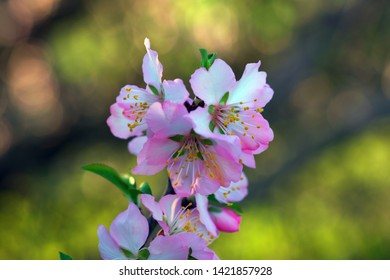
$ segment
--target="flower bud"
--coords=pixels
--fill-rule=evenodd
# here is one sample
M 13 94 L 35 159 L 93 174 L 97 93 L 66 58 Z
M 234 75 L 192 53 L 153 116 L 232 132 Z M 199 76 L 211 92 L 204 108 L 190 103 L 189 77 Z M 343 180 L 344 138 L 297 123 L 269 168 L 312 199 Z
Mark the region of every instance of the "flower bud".
M 218 230 L 226 232 L 237 232 L 239 229 L 240 224 L 241 220 L 241 216 L 237 215 L 236 212 L 228 208 L 220 208 L 221 211 L 215 212 L 210 212 L 212 218 Z

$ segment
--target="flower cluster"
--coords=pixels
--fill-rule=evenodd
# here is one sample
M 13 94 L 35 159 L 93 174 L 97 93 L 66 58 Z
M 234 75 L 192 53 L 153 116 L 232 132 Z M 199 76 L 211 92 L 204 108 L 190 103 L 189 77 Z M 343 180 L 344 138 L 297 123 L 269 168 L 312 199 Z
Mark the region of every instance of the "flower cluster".
M 254 156 L 266 150 L 273 139 L 273 132 L 268 123 L 262 116 L 263 109 L 273 96 L 273 91 L 266 81 L 266 73 L 259 70 L 260 62 L 247 65 L 241 79 L 237 80 L 230 66 L 224 61 L 202 49 L 202 66 L 193 73 L 189 82 L 194 95 L 193 100 L 182 79 L 162 80 L 163 67 L 159 60 L 157 52 L 151 49 L 149 40 L 145 39 L 146 53 L 143 60 L 142 68 L 146 87 L 142 88 L 132 85 L 126 85 L 121 90 L 110 110 L 111 114 L 107 121 L 113 135 L 122 139 L 131 139 L 128 145 L 129 151 L 137 156 L 137 164 L 132 170 L 133 174 L 153 175 L 166 168 L 172 192 L 165 195 L 157 201 L 150 193 L 140 191 L 137 199 L 129 204 L 128 209 L 117 216 L 108 231 L 103 225 L 98 230 L 100 252 L 104 259 L 217 259 L 216 254 L 207 246 L 218 237 L 220 231 L 235 232 L 239 230 L 241 217 L 236 203 L 242 200 L 247 194 L 248 181 L 243 171 L 243 166 L 255 168 Z M 141 204 L 151 216 L 148 220 L 141 211 Z M 158 225 L 152 228 L 152 219 Z

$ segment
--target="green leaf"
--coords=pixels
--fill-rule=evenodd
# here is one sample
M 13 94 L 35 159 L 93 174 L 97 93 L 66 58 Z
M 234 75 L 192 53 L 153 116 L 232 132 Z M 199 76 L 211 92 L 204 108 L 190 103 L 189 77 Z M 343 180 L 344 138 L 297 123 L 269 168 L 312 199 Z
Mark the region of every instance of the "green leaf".
M 225 134 L 225 130 L 224 132 L 221 127 L 218 127 L 218 130 L 220 134 Z
M 206 67 L 204 68 L 208 69 L 207 67 L 208 57 L 208 53 L 206 49 L 200 48 L 199 50 L 201 54 L 201 62 L 200 66 L 202 67 Z
M 214 142 L 210 139 L 203 139 L 202 138 L 201 143 L 205 145 L 210 146 L 214 145 Z
M 135 255 L 131 252 L 125 249 L 121 248 L 121 249 L 127 258 L 132 259 L 136 259 Z
M 209 128 L 211 132 L 214 132 L 215 126 L 215 122 L 212 120 L 209 125 Z
M 208 209 L 209 212 L 214 213 L 221 213 L 222 211 L 223 210 L 219 207 L 210 206 Z
M 152 192 L 150 186 L 147 182 L 143 182 L 140 186 L 139 191 L 144 194 L 148 194 L 152 195 Z
M 154 94 L 157 96 L 160 96 L 160 94 L 156 88 L 152 85 L 148 85 L 150 89 L 153 93 Z
M 184 155 L 185 154 L 185 150 L 183 149 L 181 149 L 179 153 L 179 150 L 175 152 L 172 156 L 174 158 L 176 158 Z
M 74 259 L 70 256 L 60 251 L 59 250 L 59 254 L 60 260 L 72 260 Z
M 126 181 L 126 177 L 122 177 L 112 168 L 104 164 L 94 163 L 95 164 L 90 164 L 82 167 L 83 170 L 89 171 L 98 175 L 99 175 L 112 183 L 131 201 L 137 204 L 137 197 L 140 192 L 135 189 L 135 179 L 131 180 L 131 176 L 130 175 Z M 133 180 L 134 184 L 131 184 Z
M 215 60 L 217 55 L 217 53 L 215 52 L 213 53 L 208 55 L 208 61 L 210 65 L 211 66 Z
M 210 115 L 214 115 L 215 110 L 215 106 L 213 105 L 209 105 L 208 107 L 208 111 Z
M 200 151 L 199 153 L 198 151 L 197 156 L 197 157 L 203 161 L 204 161 L 204 159 Z
M 179 135 L 175 135 L 171 137 L 168 138 L 176 142 L 184 142 L 186 138 L 184 137 L 186 136 L 181 135 L 177 134 Z
M 223 106 L 226 104 L 229 97 L 229 92 L 226 92 L 222 98 L 221 99 L 219 103 L 222 107 Z
M 150 253 L 147 248 L 144 248 L 140 250 L 138 254 L 138 258 L 141 260 L 147 260 L 149 258 L 150 254 Z
M 215 60 L 217 55 L 218 54 L 214 52 L 214 53 L 209 54 L 206 49 L 201 48 L 199 50 L 201 54 L 201 61 L 200 65 L 201 67 L 205 67 L 208 70 L 211 66 Z

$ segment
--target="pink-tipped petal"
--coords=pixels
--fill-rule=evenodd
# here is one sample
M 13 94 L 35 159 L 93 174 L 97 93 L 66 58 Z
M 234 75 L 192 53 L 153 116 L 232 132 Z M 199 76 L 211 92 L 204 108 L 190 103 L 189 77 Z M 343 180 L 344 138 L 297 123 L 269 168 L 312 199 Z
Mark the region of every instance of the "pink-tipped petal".
M 119 246 L 112 238 L 106 228 L 102 225 L 100 225 L 97 232 L 99 240 L 99 244 L 98 247 L 102 257 L 105 260 L 123 260 L 128 259 Z
M 226 92 L 228 92 L 232 89 L 236 82 L 234 73 L 230 67 L 227 63 L 220 59 L 216 59 L 208 71 L 204 68 L 200 68 L 191 76 L 190 83 L 193 90 L 196 96 L 203 100 L 207 105 L 214 104 L 218 104 L 219 102 Z
M 129 142 L 128 144 L 128 148 L 129 152 L 133 154 L 134 155 L 138 155 L 142 149 L 144 145 L 148 139 L 146 136 L 138 136 L 140 137 L 136 137 Z
M 128 209 L 117 216 L 112 223 L 110 229 L 110 234 L 115 241 L 120 247 L 125 249 L 131 252 L 136 256 L 139 250 L 145 242 L 149 233 L 149 228 L 148 223 L 146 219 L 141 213 L 137 206 L 133 203 L 130 203 Z
M 189 93 L 186 88 L 182 80 L 180 79 L 176 79 L 172 81 L 170 79 L 169 81 L 165 80 L 163 81 L 164 95 L 164 100 L 179 103 L 184 103 L 189 97 Z
M 195 196 L 198 210 L 200 215 L 200 220 L 202 223 L 212 235 L 217 236 L 218 232 L 216 227 L 212 219 L 208 210 L 208 198 L 202 195 L 196 194 Z
M 239 231 L 239 229 L 241 221 L 241 217 L 235 213 L 232 209 L 226 208 L 221 208 L 221 212 L 212 212 L 211 215 L 218 230 L 225 232 L 235 232 Z
M 258 69 L 260 66 L 260 61 L 256 63 L 247 64 L 245 70 L 241 79 L 237 82 L 235 86 L 231 91 L 229 97 L 228 103 L 230 104 L 242 102 L 250 102 L 259 97 L 263 88 L 265 84 L 266 78 L 266 73 L 261 71 L 259 73 Z
M 161 81 L 162 77 L 163 67 L 158 58 L 158 53 L 150 48 L 150 40 L 147 38 L 145 38 L 144 43 L 147 52 L 144 57 L 142 67 L 143 72 L 144 76 L 144 80 L 146 84 L 154 86 L 158 91 L 159 92 L 161 92 Z
M 241 201 L 247 196 L 248 190 L 248 180 L 245 174 L 243 172 L 240 180 L 236 182 L 232 182 L 229 187 L 225 188 L 226 187 L 221 187 L 215 194 L 215 198 L 220 202 L 226 204 L 232 202 L 237 202 Z

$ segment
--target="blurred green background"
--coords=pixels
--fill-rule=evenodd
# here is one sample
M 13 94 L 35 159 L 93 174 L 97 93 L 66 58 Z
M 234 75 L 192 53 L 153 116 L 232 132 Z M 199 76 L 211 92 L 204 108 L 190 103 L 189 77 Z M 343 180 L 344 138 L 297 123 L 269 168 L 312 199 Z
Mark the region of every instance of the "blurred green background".
M 200 62 L 199 47 L 207 48 L 229 63 L 239 79 L 246 64 L 262 60 L 261 69 L 268 73 L 267 80 L 276 92 L 273 100 L 266 106 L 264 114 L 275 132 L 275 139 L 268 150 L 257 158 L 256 170 L 246 169 L 250 183 L 250 195 L 243 204 L 244 214 L 240 233 L 223 234 L 212 246 L 222 259 L 390 259 L 390 1 L 334 0 L 266 0 L 252 1 L 162 0 L 158 1 L 100 0 L 0 0 L 0 259 L 58 259 L 58 250 L 64 251 L 77 259 L 99 259 L 96 230 L 99 224 L 109 225 L 115 216 L 127 207 L 125 199 L 106 181 L 79 168 L 84 165 L 95 162 L 107 163 L 123 173 L 135 166 L 135 159 L 127 151 L 127 142 L 112 136 L 105 122 L 109 114 L 109 108 L 122 86 L 129 83 L 143 87 L 141 65 L 144 51 L 143 40 L 149 36 L 153 48 L 159 52 L 165 79 L 182 78 L 190 89 L 188 80 Z M 157 195 L 161 193 L 166 181 L 164 172 L 149 178 L 137 176 L 137 182 L 148 180 Z

